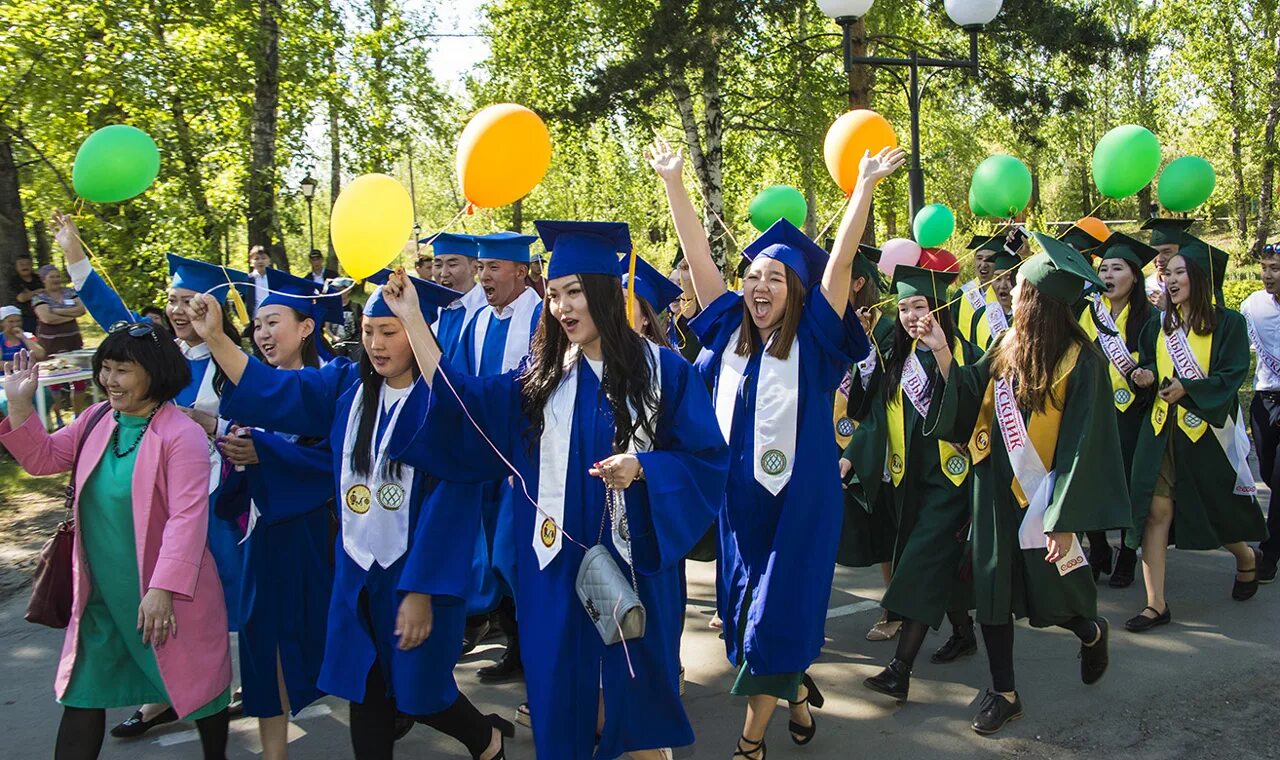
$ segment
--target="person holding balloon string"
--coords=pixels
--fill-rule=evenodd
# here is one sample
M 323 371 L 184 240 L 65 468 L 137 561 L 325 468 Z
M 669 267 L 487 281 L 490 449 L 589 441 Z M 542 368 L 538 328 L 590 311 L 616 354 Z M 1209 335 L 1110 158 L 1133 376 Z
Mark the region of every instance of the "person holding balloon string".
M 234 521 L 246 520 L 239 648 L 245 715 L 258 718 L 264 759 L 277 760 L 288 756 L 288 712 L 294 715 L 323 695 L 317 684 L 325 647 L 326 618 L 333 582 L 329 503 L 333 500 L 332 455 L 325 440 L 233 425 L 218 442 L 225 459 L 235 468 L 226 474 L 214 507 L 219 518 Z M 341 305 L 336 297 L 321 297 L 324 285 L 273 269 L 266 270 L 269 293 L 258 305 L 252 328 L 257 357 L 270 366 L 287 370 L 319 367 L 333 357 L 319 329 Z
M 1150 414 L 1144 416 L 1133 459 L 1131 485 L 1134 530 L 1125 537 L 1130 549 L 1140 548 L 1148 605 L 1126 623 L 1127 630 L 1140 633 L 1171 622 L 1165 586 L 1166 547 L 1172 542 L 1179 549 L 1206 550 L 1225 548 L 1235 557 L 1236 571 L 1231 598 L 1243 602 L 1253 597 L 1258 587 L 1258 553 L 1245 542 L 1266 538 L 1266 525 L 1257 499 L 1255 481 L 1247 461 L 1250 446 L 1237 394 L 1249 369 L 1248 327 L 1241 313 L 1222 306 L 1221 288 L 1229 261 L 1228 253 L 1199 242 L 1182 246 L 1165 268 L 1169 302 L 1156 343 L 1156 373 L 1150 379 L 1159 387 Z
M 418 438 L 424 448 L 446 438 L 451 444 L 431 457 L 433 470 L 446 477 L 490 480 L 513 471 L 517 479 L 511 516 L 518 538 L 514 579 L 536 754 L 566 760 L 618 757 L 624 753 L 637 760 L 671 758 L 670 747 L 690 745 L 695 738 L 678 694 L 679 641 L 685 615 L 677 565 L 710 523 L 724 490 L 728 456 L 704 384 L 683 357 L 638 335 L 628 323 L 628 302 L 620 285 L 618 252 L 632 252 L 629 230 L 623 223 L 540 221 L 534 223 L 551 255 L 548 270 L 548 297 L 529 357 L 518 370 L 479 378 L 455 368 L 426 330 L 412 291 L 388 283 L 389 302 L 406 323 L 423 378 L 432 386 L 431 403 Z M 614 561 L 645 607 L 644 633 L 608 645 L 574 589 L 589 543 L 597 556 Z
M 1096 585 L 1084 566 L 1075 533 L 1128 527 L 1130 516 L 1114 491 L 1125 476 L 1106 361 L 1070 314 L 1086 283 L 1102 284 L 1095 271 L 1073 248 L 1038 231 L 1031 236 L 1042 251 L 1026 260 L 1018 269 L 1013 324 L 977 362 L 961 365 L 955 358 L 939 320 L 926 315 L 913 324 L 910 336 L 931 351 L 938 367 L 924 428 L 926 435 L 946 441 L 968 440 L 974 479 L 972 542 L 976 610 L 988 654 L 992 683 L 971 726 L 978 734 L 993 734 L 1024 711 L 1013 680 L 1013 618 L 1028 617 L 1033 627 L 1059 626 L 1068 629 L 1080 640 L 1081 681 L 1096 684 L 1109 664 L 1107 620 L 1098 616 Z
M 221 402 L 224 415 L 250 425 L 336 442 L 329 465 L 339 497 L 341 515 L 333 590 L 327 618 L 327 641 L 317 683 L 319 689 L 351 702 L 351 738 L 356 760 L 392 756 L 399 711 L 460 741 L 474 758 L 489 760 L 504 757 L 503 737 L 512 735 L 512 725 L 496 716 L 483 716 L 457 688 L 453 676 L 463 635 L 471 576 L 469 570 L 479 526 L 478 510 L 456 509 L 451 484 L 428 476 L 422 462 L 447 446 L 406 446 L 429 402 L 430 389 L 419 381 L 405 326 L 387 304 L 385 284 L 365 304 L 362 326 L 364 353 L 358 363 L 339 360 L 319 368 L 275 369 L 245 354 L 233 340 L 218 331 L 222 307 L 212 295 L 201 295 L 193 306 L 193 321 L 228 380 Z M 457 298 L 456 292 L 413 278 L 407 278 L 431 313 Z
M 1157 256 L 1156 250 L 1123 233 L 1116 232 L 1093 251 L 1100 259 L 1098 273 L 1106 288 L 1089 303 L 1092 314 L 1081 314 L 1078 324 L 1108 358 L 1108 367 L 1126 472 L 1132 473 L 1134 455 L 1142 422 L 1149 414 L 1154 395 L 1153 377 L 1156 337 L 1159 331 L 1159 316 L 1144 295 L 1142 269 Z M 1122 541 L 1126 531 L 1122 531 L 1121 549 L 1114 559 L 1105 532 L 1090 532 L 1088 559 L 1096 582 L 1103 573 L 1110 575 L 1109 586 L 1122 589 L 1133 582 L 1138 555 Z
M 695 291 L 704 311 L 692 322 L 705 348 L 695 367 L 714 394 L 718 423 L 732 455 L 728 489 L 720 513 L 718 601 L 728 659 L 739 671 L 732 693 L 748 697 L 746 718 L 735 756 L 756 760 L 765 756 L 765 730 L 779 698 L 790 701 L 790 736 L 799 745 L 810 743 L 817 730 L 810 706 L 822 707 L 822 695 L 805 671 L 820 656 L 842 514 L 829 508 L 841 498 L 838 458 L 829 412 L 837 389 L 848 367 L 869 353 L 868 339 L 857 323 L 845 318 L 854 261 L 876 183 L 905 163 L 905 152 L 889 148 L 861 158 L 859 177 L 838 229 L 833 254 L 829 254 L 783 218 L 742 252 L 750 262 L 742 294 L 729 292 L 710 251 L 709 240 L 683 184 L 683 158 L 660 137 L 646 150 L 646 157 L 664 184 L 680 242 L 689 260 Z

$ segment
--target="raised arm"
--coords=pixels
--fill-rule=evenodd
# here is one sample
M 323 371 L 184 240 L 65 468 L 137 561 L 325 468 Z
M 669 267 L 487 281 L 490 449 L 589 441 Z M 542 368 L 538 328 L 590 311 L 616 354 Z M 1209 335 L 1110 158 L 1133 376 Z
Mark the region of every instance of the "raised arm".
M 120 297 L 93 268 L 86 254 L 75 224 L 70 216 L 55 209 L 51 222 L 55 239 L 64 252 L 68 274 L 84 308 L 104 330 L 109 330 L 112 325 L 121 321 L 137 321 L 138 317 L 131 312 Z
M 684 164 L 682 152 L 673 151 L 665 139 L 659 137 L 645 150 L 645 157 L 663 182 L 679 240 L 689 264 L 695 293 L 700 305 L 705 308 L 728 290 L 723 275 L 712 257 L 708 237 L 683 183 L 682 171 Z
M 829 259 L 821 281 L 822 292 L 837 314 L 843 314 L 848 300 L 854 258 L 865 228 L 876 184 L 882 179 L 890 175 L 905 163 L 907 153 L 899 148 L 884 148 L 875 157 L 866 152 L 860 162 L 859 177 L 836 234 L 834 248 Z
M 232 383 L 239 386 L 249 359 L 245 352 L 223 331 L 223 315 L 221 305 L 211 294 L 203 293 L 192 299 L 191 306 L 193 327 L 209 348 L 213 359 Z
M 424 381 L 430 388 L 440 365 L 442 351 L 422 312 L 416 289 L 408 286 L 407 276 L 401 268 L 391 275 L 381 291 L 383 299 L 400 320 L 404 326 Z

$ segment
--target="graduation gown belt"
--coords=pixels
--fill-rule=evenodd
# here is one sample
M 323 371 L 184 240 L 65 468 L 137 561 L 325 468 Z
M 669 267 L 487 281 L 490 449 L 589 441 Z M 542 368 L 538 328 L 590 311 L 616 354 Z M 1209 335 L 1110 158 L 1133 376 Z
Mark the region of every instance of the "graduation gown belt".
M 777 337 L 776 331 L 763 350 L 756 389 L 753 452 L 755 480 L 775 496 L 789 483 L 793 467 L 797 437 L 799 396 L 800 348 L 798 339 L 794 339 L 786 360 L 779 359 L 769 354 L 769 348 Z M 739 355 L 734 349 L 738 342 L 741 328 L 737 328 L 723 353 L 715 391 L 715 409 L 718 422 L 725 441 L 730 443 L 733 416 L 749 357 Z

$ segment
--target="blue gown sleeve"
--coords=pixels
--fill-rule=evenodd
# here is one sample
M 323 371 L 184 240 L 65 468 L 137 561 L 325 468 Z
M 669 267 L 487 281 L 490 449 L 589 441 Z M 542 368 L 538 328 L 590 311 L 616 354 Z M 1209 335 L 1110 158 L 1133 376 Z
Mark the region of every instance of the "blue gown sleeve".
M 338 399 L 344 391 L 358 380 L 358 367 L 347 360 L 339 359 L 323 367 L 294 370 L 274 369 L 251 356 L 239 385 L 226 384 L 221 395 L 220 416 L 252 426 L 317 438 L 327 438 L 332 426 Z
M 637 572 L 651 574 L 670 568 L 683 559 L 703 536 L 719 511 L 725 493 L 729 463 L 729 452 L 718 425 L 706 387 L 696 376 L 692 367 L 674 352 L 664 349 L 662 353 L 662 410 L 655 450 L 637 454 L 646 477 L 628 489 L 627 507 L 632 537 L 632 554 Z
M 852 309 L 846 305 L 845 315 L 838 315 L 819 288 L 815 287 L 808 294 L 800 328 L 809 334 L 822 353 L 822 361 L 815 363 L 805 362 L 808 367 L 821 367 L 823 388 L 835 389 L 843 379 L 843 375 L 850 365 L 865 358 L 871 349 L 871 344 L 855 315 L 849 319 Z
M 735 329 L 740 323 L 741 316 L 739 311 L 743 298 L 740 293 L 730 291 L 722 295 L 705 308 L 689 322 L 690 327 L 704 347 L 718 353 L 724 349 Z
M 332 453 L 328 445 L 304 446 L 288 441 L 275 433 L 253 430 L 252 437 L 260 463 L 246 468 L 251 493 L 260 513 L 260 519 L 266 524 L 278 524 L 325 507 L 335 494 Z
M 230 469 L 223 477 L 213 497 L 214 512 L 218 518 L 227 521 L 235 521 L 249 511 L 250 501 L 250 495 L 246 473 Z
M 120 297 L 95 270 L 91 270 L 83 286 L 77 290 L 77 294 L 88 312 L 104 331 L 108 331 L 111 326 L 121 321 L 140 321 L 140 317 L 129 310 Z

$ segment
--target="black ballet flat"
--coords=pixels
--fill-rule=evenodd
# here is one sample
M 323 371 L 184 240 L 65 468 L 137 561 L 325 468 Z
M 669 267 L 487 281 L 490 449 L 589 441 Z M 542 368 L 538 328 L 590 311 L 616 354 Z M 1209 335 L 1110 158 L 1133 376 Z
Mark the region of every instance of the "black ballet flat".
M 1103 617 L 1098 617 L 1094 621 L 1099 631 L 1098 639 L 1091 645 L 1081 644 L 1079 655 L 1081 662 L 1081 677 L 1083 684 L 1090 685 L 1096 683 L 1105 673 L 1109 664 L 1109 622 Z
M 1261 553 L 1255 548 L 1250 548 L 1255 560 L 1253 568 L 1245 569 L 1237 567 L 1236 574 L 1253 574 L 1253 579 L 1249 581 L 1234 580 L 1232 592 L 1232 598 L 1237 601 L 1246 601 L 1250 599 L 1256 594 L 1259 585 L 1258 578 L 1258 568 L 1261 563 Z
M 763 737 L 761 740 L 754 741 L 742 736 L 738 742 L 733 757 L 736 758 L 740 757 L 749 760 L 765 760 L 767 756 L 767 746 Z M 745 750 L 742 745 L 745 743 L 749 745 Z
M 110 734 L 116 738 L 136 738 L 143 735 L 153 728 L 165 724 L 177 721 L 178 717 L 174 709 L 170 707 L 151 719 L 144 721 L 142 711 L 138 710 L 129 718 L 111 729 Z
M 953 662 L 961 657 L 976 654 L 977 650 L 977 641 L 973 624 L 953 626 L 952 633 L 948 640 L 931 655 L 930 661 L 936 664 L 943 664 Z
M 1157 617 L 1149 617 L 1141 614 L 1141 612 L 1128 620 L 1125 624 L 1126 631 L 1135 632 L 1144 632 L 1156 627 L 1169 624 L 1171 621 L 1171 614 L 1170 609 L 1167 604 L 1165 610 L 1161 612 L 1150 606 L 1144 607 L 1142 611 L 1149 610 L 1157 613 Z
M 1110 575 L 1113 571 L 1113 551 L 1109 543 L 1104 541 L 1095 546 L 1091 545 L 1088 560 L 1091 567 L 1095 583 L 1099 580 L 1101 575 L 1105 574 Z
M 793 721 L 789 721 L 788 729 L 791 735 L 792 740 L 796 745 L 803 746 L 811 742 L 816 734 L 816 719 L 813 713 L 813 709 L 821 709 L 825 703 L 825 699 L 812 678 L 806 673 L 803 680 L 807 692 L 805 699 L 798 702 L 789 702 L 790 707 L 796 707 L 807 704 L 811 707 L 808 711 L 811 722 L 809 726 L 804 726 Z
M 410 733 L 416 723 L 416 719 L 408 715 L 397 713 L 394 725 L 394 741 L 397 742 L 401 740 Z
M 975 732 L 984 735 L 990 735 L 999 731 L 1009 722 L 1023 717 L 1023 707 L 1019 697 L 1015 692 L 1015 700 L 1011 703 L 1004 697 L 998 693 L 988 690 L 984 697 L 979 713 L 972 722 L 971 727 Z
M 1134 582 L 1137 559 L 1137 552 L 1122 545 L 1119 551 L 1114 569 L 1109 578 L 1108 585 L 1113 588 L 1126 588 Z
M 910 682 L 910 668 L 901 660 L 894 658 L 881 672 L 864 680 L 864 685 L 871 690 L 890 697 L 899 702 L 905 702 L 908 697 Z

